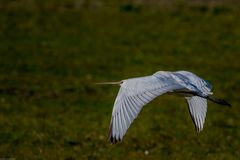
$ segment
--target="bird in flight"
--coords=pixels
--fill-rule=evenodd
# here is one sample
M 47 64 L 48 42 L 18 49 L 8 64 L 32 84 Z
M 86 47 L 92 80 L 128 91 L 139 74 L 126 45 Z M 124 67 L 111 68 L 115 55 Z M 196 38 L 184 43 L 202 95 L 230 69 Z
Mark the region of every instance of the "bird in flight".
M 121 85 L 113 107 L 111 120 L 109 128 L 108 137 L 108 141 L 113 144 L 117 143 L 117 142 L 122 140 L 127 130 L 133 121 L 137 116 L 141 110 L 144 105 L 145 105 L 155 98 L 165 93 L 173 94 L 174 95 L 178 95 L 185 98 L 188 106 L 189 112 L 195 126 L 197 132 L 200 132 L 203 128 L 205 120 L 207 109 L 207 100 L 214 102 L 221 105 L 231 106 L 229 103 L 222 99 L 214 97 L 212 91 L 211 93 L 212 86 L 209 82 L 188 71 L 179 71 L 175 72 L 165 71 L 158 71 L 152 75 L 148 76 L 126 79 L 118 82 L 108 82 L 96 83 L 99 84 L 116 84 Z

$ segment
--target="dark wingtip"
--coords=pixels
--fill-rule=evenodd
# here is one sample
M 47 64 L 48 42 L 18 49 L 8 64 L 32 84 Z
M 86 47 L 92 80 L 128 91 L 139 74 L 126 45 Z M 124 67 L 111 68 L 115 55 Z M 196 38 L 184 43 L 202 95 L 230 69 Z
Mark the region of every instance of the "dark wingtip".
M 120 137 L 118 140 L 116 137 L 113 137 L 112 132 L 112 124 L 113 126 L 112 120 L 111 120 L 109 128 L 107 141 L 111 143 L 109 144 L 115 144 L 121 141 Z
M 108 138 L 108 140 L 110 143 L 111 144 L 118 144 L 116 143 L 121 142 L 121 139 L 116 139 L 116 138 L 112 136 Z

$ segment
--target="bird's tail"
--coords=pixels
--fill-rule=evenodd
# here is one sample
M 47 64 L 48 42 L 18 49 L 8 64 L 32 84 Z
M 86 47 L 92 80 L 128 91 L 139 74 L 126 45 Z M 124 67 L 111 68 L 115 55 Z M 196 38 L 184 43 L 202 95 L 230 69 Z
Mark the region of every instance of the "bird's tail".
M 106 85 L 110 84 L 111 85 L 119 85 L 123 83 L 122 81 L 119 81 L 115 82 L 99 82 L 94 84 Z
M 218 104 L 223 105 L 230 107 L 233 106 L 231 104 L 224 100 L 219 98 L 217 98 L 212 95 L 208 95 L 207 98 L 209 100 L 213 102 Z

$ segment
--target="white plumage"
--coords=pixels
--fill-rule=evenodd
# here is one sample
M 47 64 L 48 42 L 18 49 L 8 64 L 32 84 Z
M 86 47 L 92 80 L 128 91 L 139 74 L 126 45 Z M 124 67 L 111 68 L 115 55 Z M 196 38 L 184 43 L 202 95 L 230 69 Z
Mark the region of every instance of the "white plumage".
M 190 114 L 195 125 L 197 132 L 200 132 L 203 128 L 205 120 L 207 109 L 207 99 L 215 102 L 219 104 L 230 106 L 230 104 L 223 100 L 213 97 L 211 92 L 212 86 L 211 84 L 190 72 L 184 71 L 171 72 L 163 71 L 159 71 L 152 75 L 148 76 L 123 80 L 119 82 L 105 82 L 99 84 L 119 84 L 121 86 L 114 104 L 109 130 L 108 138 L 111 143 L 115 143 L 122 140 L 127 130 L 133 121 L 137 116 L 141 110 L 144 105 L 145 105 L 158 96 L 167 93 L 176 94 L 185 97 L 187 101 L 189 109 Z

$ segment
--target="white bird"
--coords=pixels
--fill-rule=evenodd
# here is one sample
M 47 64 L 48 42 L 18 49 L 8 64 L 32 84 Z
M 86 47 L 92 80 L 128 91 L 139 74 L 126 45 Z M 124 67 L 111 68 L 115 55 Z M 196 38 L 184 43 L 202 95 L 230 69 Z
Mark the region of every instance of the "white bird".
M 170 71 L 159 71 L 150 76 L 141 77 L 128 79 L 117 82 L 109 82 L 97 83 L 100 84 L 118 84 L 121 86 L 115 101 L 112 113 L 112 116 L 109 129 L 108 140 L 112 143 L 116 143 L 122 140 L 127 130 L 133 121 L 137 116 L 141 110 L 144 105 L 145 105 L 155 98 L 165 93 L 169 93 L 179 95 L 185 98 L 187 102 L 190 114 L 195 126 L 197 132 L 200 132 L 203 128 L 205 120 L 207 109 L 207 100 L 210 100 L 214 102 L 222 105 L 231 106 L 229 103 L 222 99 L 215 98 L 212 94 L 211 90 L 213 85 L 194 74 L 190 72 L 186 71 L 168 72 Z

